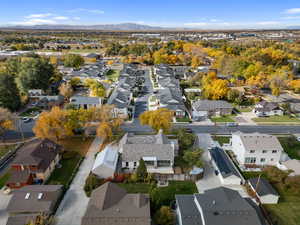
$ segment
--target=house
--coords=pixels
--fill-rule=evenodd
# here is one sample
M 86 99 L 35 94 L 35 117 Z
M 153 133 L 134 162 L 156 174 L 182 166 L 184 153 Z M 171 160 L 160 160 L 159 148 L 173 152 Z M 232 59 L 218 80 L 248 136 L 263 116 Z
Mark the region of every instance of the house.
M 289 159 L 291 160 L 288 160 L 280 163 L 283 165 L 286 170 L 291 170 L 292 172 L 288 175 L 291 176 L 299 176 L 300 174 L 300 160 L 293 159 Z
M 261 204 L 277 204 L 280 196 L 279 195 L 278 193 L 266 179 L 255 177 L 257 178 L 252 178 L 248 180 L 247 180 L 249 185 L 254 193 L 255 193 Z
M 176 203 L 177 224 L 182 225 L 252 225 L 266 225 L 265 220 L 262 215 L 257 206 L 249 199 L 241 197 L 237 191 L 223 187 L 212 189 L 206 191 L 202 194 L 186 195 L 175 195 Z
M 19 189 L 14 191 L 12 196 L 6 209 L 9 214 L 9 217 L 6 225 L 23 225 L 37 218 L 37 216 L 42 214 L 46 216 L 51 215 L 55 212 L 57 206 L 60 199 L 62 195 L 63 189 L 63 185 L 28 185 L 30 186 L 23 187 Z
M 253 111 L 258 117 L 263 116 L 268 116 L 283 115 L 284 111 L 281 108 L 278 103 L 274 102 L 260 101 L 262 102 L 257 103 L 254 108 Z
M 219 177 L 222 184 L 231 185 L 239 185 L 245 182 L 243 178 L 231 160 L 227 155 L 223 149 L 216 147 L 212 148 L 209 152 L 210 158 L 212 159 L 212 163 L 215 169 L 216 173 Z
M 257 133 L 249 133 L 249 134 L 238 132 L 232 134 L 231 144 L 233 153 L 234 153 L 239 164 L 245 166 L 275 166 L 279 163 L 281 156 L 284 151 L 280 143 L 276 137 L 272 135 Z
M 219 100 L 197 100 L 192 103 L 192 116 L 194 120 L 204 120 L 212 116 L 220 116 L 231 115 L 233 110 L 233 106 L 229 103 L 225 101 Z
M 102 99 L 100 97 L 96 97 L 78 96 L 74 96 L 70 98 L 70 104 L 73 105 L 77 108 L 90 109 L 88 108 L 97 107 L 97 108 L 101 107 L 102 103 Z
M 47 180 L 56 166 L 59 162 L 60 158 L 60 153 L 62 150 L 62 146 L 58 145 L 55 143 L 47 139 L 37 139 L 23 145 L 18 151 L 16 156 L 11 165 L 11 175 L 6 184 L 9 188 L 20 188 L 24 186 L 32 184 L 35 182 L 41 183 Z
M 82 220 L 81 225 L 151 225 L 150 206 L 150 199 L 148 194 L 130 194 L 116 184 L 109 182 L 107 182 L 93 191 L 90 198 L 86 212 Z
M 169 139 L 161 131 L 156 135 L 135 135 L 128 133 L 123 136 L 119 143 L 119 152 L 121 153 L 122 167 L 125 170 L 132 171 L 136 169 L 139 165 L 139 160 L 142 159 L 145 161 L 146 166 L 149 173 L 173 174 L 174 172 L 173 168 L 174 162 L 174 158 L 178 153 L 178 145 L 177 140 Z
M 91 172 L 100 178 L 105 178 L 103 179 L 115 177 L 114 176 L 114 175 L 116 171 L 119 155 L 118 154 L 118 150 L 116 146 L 112 145 L 107 145 L 104 150 L 98 153 Z

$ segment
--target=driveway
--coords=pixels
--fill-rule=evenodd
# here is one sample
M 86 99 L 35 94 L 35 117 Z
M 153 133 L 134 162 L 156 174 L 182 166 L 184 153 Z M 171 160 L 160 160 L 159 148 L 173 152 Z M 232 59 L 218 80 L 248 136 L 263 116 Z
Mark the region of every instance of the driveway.
M 9 216 L 6 210 L 7 207 L 10 200 L 12 196 L 12 194 L 8 195 L 3 194 L 2 190 L 0 190 L 0 224 L 3 225 L 1 224 L 5 225 L 7 222 L 8 216 Z
M 209 153 L 208 149 L 211 147 L 216 146 L 220 147 L 220 145 L 213 140 L 210 134 L 197 134 L 198 140 L 198 145 L 202 150 L 203 148 L 204 152 L 202 156 L 204 163 L 204 174 L 203 178 L 197 181 L 196 184 L 199 193 L 202 193 L 207 190 L 219 187 L 223 187 L 230 188 L 230 189 L 238 191 L 242 197 L 248 197 L 248 195 L 245 189 L 242 185 L 223 185 L 220 180 L 219 176 L 215 175 L 215 170 L 213 166 L 209 157 Z
M 69 189 L 66 193 L 56 213 L 56 221 L 57 219 L 56 225 L 81 225 L 81 219 L 84 215 L 88 204 L 89 198 L 87 198 L 83 189 L 85 181 L 89 174 L 91 170 L 95 160 L 95 154 L 98 152 L 100 144 L 102 143 L 99 138 L 95 138 L 95 139 L 91 145 L 86 157 L 82 163 L 79 170 L 74 179 Z

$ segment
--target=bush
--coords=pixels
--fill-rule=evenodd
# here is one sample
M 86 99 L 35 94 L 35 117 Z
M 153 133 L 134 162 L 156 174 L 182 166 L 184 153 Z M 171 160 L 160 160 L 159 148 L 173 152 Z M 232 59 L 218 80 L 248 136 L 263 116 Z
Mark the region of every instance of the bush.
M 163 206 L 155 213 L 154 218 L 155 223 L 159 225 L 170 225 L 174 224 L 174 215 L 173 215 L 171 210 L 170 207 L 166 206 Z
M 62 155 L 62 159 L 68 160 L 69 159 L 75 158 L 78 154 L 77 152 L 73 151 L 65 151 Z
M 101 179 L 94 175 L 95 174 L 90 174 L 86 180 L 85 183 L 84 190 L 87 196 L 90 197 L 91 194 L 93 190 L 97 188 L 106 182 L 104 179 Z

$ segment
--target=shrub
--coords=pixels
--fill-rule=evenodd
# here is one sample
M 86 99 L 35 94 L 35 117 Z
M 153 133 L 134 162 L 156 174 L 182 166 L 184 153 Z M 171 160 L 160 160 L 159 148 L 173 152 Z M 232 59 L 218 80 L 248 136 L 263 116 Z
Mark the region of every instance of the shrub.
M 97 188 L 106 182 L 104 179 L 101 179 L 96 176 L 95 175 L 91 173 L 88 177 L 85 182 L 84 190 L 87 196 L 90 197 L 91 194 L 93 190 Z

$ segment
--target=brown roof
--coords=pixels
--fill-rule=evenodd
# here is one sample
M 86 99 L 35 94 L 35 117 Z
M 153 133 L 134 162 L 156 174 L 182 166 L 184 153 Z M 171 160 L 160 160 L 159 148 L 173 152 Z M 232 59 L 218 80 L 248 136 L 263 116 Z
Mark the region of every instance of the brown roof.
M 52 141 L 48 139 L 37 139 L 35 140 L 30 142 L 25 144 L 25 145 L 18 150 L 17 155 L 13 162 L 13 165 L 34 165 L 38 167 L 38 170 L 42 172 L 46 170 L 59 153 L 61 151 L 62 147 L 63 146 L 58 145 Z
M 58 200 L 61 195 L 62 191 L 62 185 L 28 185 L 18 190 L 14 191 L 13 196 L 10 201 L 7 207 L 7 211 L 10 213 L 45 213 L 50 214 L 53 212 Z
M 35 220 L 36 216 L 40 215 L 38 214 L 21 214 L 19 215 L 13 215 L 9 216 L 8 220 L 7 221 L 6 225 L 23 225 L 27 224 L 32 221 Z
M 108 182 L 93 191 L 90 199 L 86 213 L 82 220 L 82 225 L 151 225 L 150 208 L 150 202 L 148 194 L 127 194 L 127 192 L 116 184 Z

